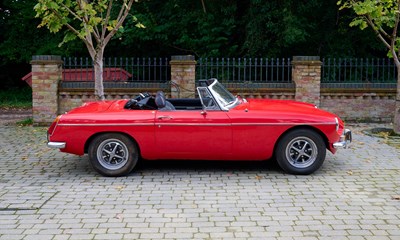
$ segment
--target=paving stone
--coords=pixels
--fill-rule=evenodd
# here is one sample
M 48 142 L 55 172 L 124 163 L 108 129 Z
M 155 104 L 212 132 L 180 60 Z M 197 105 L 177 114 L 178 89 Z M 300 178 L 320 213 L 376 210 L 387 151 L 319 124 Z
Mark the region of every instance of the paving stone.
M 0 216 L 0 239 L 186 239 L 388 239 L 400 239 L 400 202 L 393 197 L 400 195 L 400 147 L 392 143 L 388 145 L 380 139 L 364 135 L 362 130 L 383 125 L 361 125 L 352 125 L 354 142 L 349 149 L 341 149 L 334 155 L 327 153 L 327 158 L 320 171 L 308 176 L 296 176 L 283 173 L 275 164 L 255 162 L 210 162 L 160 161 L 145 163 L 128 176 L 119 178 L 103 178 L 91 169 L 87 156 L 81 157 L 62 153 L 46 147 L 46 128 L 0 126 Z

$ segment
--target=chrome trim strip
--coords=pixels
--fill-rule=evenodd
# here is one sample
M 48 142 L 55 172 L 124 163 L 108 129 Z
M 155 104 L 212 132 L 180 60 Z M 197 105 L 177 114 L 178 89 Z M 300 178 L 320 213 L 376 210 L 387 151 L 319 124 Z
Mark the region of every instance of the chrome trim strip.
M 48 142 L 47 145 L 49 148 L 62 149 L 66 147 L 66 143 L 64 142 Z
M 230 124 L 208 123 L 158 123 L 155 125 L 162 126 L 200 126 L 198 127 L 207 126 L 233 126 Z
M 154 123 L 129 123 L 121 124 L 115 123 L 93 124 L 65 124 L 67 123 L 57 124 L 60 126 L 85 126 L 89 127 L 98 126 L 152 126 L 159 125 L 184 126 L 280 126 L 303 125 L 335 125 L 335 123 L 333 122 L 312 123 L 308 122 L 302 123 L 251 123 L 231 123 L 233 124 L 227 123 L 176 123 L 160 122 L 156 122 Z

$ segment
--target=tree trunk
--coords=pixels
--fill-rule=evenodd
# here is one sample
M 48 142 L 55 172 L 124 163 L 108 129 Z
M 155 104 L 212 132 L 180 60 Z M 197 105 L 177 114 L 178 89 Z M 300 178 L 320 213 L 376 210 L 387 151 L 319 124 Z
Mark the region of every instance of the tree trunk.
M 100 50 L 96 52 L 96 54 L 93 60 L 94 64 L 94 68 L 95 86 L 95 95 L 96 99 L 101 100 L 105 100 L 103 82 L 103 52 L 104 51 Z
M 396 96 L 395 107 L 395 111 L 393 125 L 394 132 L 397 134 L 400 134 L 400 64 L 398 64 L 397 67 L 397 87 Z

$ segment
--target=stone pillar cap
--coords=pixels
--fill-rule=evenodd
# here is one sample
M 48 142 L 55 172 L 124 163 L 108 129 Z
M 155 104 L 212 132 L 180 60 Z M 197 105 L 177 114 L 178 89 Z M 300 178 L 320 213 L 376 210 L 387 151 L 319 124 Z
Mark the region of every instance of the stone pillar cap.
M 183 61 L 188 60 L 194 61 L 195 59 L 196 58 L 192 55 L 174 55 L 176 56 L 171 56 L 171 60 Z
M 55 61 L 53 60 L 61 61 L 62 59 L 62 57 L 57 55 L 34 55 L 33 57 L 32 55 L 32 60 L 36 60 Z
M 293 61 L 320 61 L 320 56 L 293 56 Z

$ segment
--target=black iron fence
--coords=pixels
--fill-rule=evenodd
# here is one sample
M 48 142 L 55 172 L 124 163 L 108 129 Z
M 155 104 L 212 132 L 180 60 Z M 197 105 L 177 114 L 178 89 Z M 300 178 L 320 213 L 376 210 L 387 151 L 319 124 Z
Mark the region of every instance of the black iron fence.
M 170 73 L 169 58 L 105 58 L 103 61 L 103 78 L 104 82 L 117 82 L 121 81 L 128 82 L 165 82 L 170 80 Z M 63 80 L 69 82 L 78 82 L 93 81 L 94 77 L 94 72 L 93 61 L 89 57 L 84 58 L 68 57 L 63 59 L 64 63 L 63 68 Z
M 396 67 L 392 59 L 386 58 L 328 58 L 322 60 L 322 71 L 321 82 L 324 83 L 395 83 L 397 78 L 397 74 Z
M 261 83 L 291 83 L 291 60 L 288 58 L 201 58 L 197 60 L 196 71 L 196 78 L 199 79 L 216 78 L 223 82 L 229 82 L 238 83 L 242 82 Z
M 292 67 L 290 58 L 198 58 L 196 66 L 196 79 L 201 79 L 216 78 L 225 83 L 244 83 L 252 85 L 269 84 L 283 85 L 292 84 Z M 343 58 L 324 58 L 322 61 L 321 76 L 321 84 L 361 84 L 369 83 L 378 84 L 395 84 L 397 77 L 397 71 L 392 59 L 387 58 L 383 59 Z M 103 78 L 105 85 L 109 85 L 113 83 L 123 82 L 144 83 L 148 84 L 155 83 L 168 83 L 171 79 L 171 68 L 169 64 L 169 58 L 107 58 L 103 60 L 104 67 Z M 94 76 L 94 70 L 91 58 L 64 57 L 63 74 L 63 83 L 80 82 L 93 82 Z

